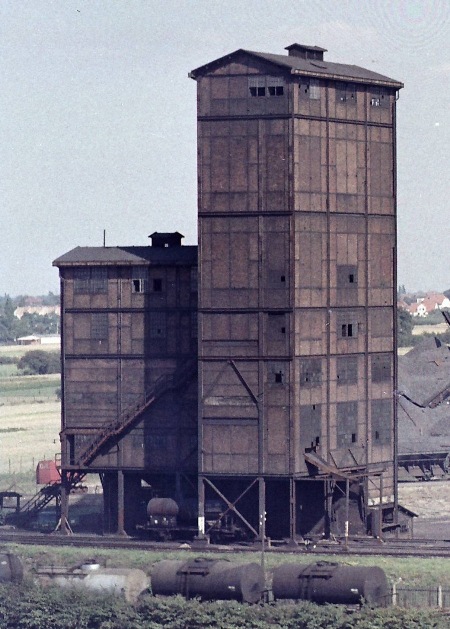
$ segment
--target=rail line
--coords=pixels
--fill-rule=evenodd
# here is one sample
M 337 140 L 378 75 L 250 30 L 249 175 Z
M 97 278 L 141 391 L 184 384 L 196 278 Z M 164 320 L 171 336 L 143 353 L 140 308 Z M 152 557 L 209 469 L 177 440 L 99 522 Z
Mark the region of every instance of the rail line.
M 191 542 L 161 542 L 118 536 L 100 536 L 29 533 L 14 531 L 0 531 L 0 544 L 37 545 L 59 547 L 67 546 L 106 549 L 163 550 L 167 551 L 185 549 L 205 553 L 230 553 L 249 552 L 260 553 L 262 549 L 262 543 L 251 544 L 215 545 L 202 543 L 197 541 Z M 368 556 L 415 557 L 450 557 L 450 541 L 410 540 L 396 540 L 381 542 L 377 540 L 357 539 L 350 539 L 347 545 L 341 540 L 335 542 L 325 541 L 314 543 L 291 545 L 280 542 L 273 542 L 264 545 L 264 552 L 285 554 L 292 553 L 311 556 L 322 554 L 340 556 L 359 555 Z

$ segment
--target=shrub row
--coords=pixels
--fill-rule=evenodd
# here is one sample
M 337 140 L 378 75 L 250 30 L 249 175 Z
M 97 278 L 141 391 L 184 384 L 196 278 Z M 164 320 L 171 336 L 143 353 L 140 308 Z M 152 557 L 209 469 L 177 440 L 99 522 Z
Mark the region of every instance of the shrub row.
M 43 588 L 31 584 L 18 586 L 8 585 L 0 586 L 0 628 L 6 629 L 214 629 L 379 629 L 448 629 L 448 619 L 433 612 L 400 610 L 395 608 L 376 610 L 368 609 L 352 612 L 336 606 L 319 607 L 309 603 L 251 606 L 230 602 L 218 602 L 202 603 L 197 600 L 186 601 L 180 597 L 164 598 L 145 596 L 133 607 L 120 598 L 53 587 Z

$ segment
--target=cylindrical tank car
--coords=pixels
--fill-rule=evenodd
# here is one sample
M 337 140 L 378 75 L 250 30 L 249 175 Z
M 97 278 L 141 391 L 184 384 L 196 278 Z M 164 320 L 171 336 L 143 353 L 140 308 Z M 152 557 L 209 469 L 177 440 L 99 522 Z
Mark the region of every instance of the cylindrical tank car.
M 253 563 L 236 565 L 227 560 L 220 560 L 197 558 L 186 562 L 178 560 L 163 560 L 154 565 L 151 575 L 151 586 L 153 594 L 171 595 L 180 594 L 187 598 L 196 597 L 206 600 L 236 600 L 249 603 L 256 603 L 261 599 L 264 589 L 264 572 L 260 565 Z
M 388 582 L 384 571 L 378 567 L 358 567 L 323 561 L 308 565 L 293 563 L 284 564 L 274 569 L 272 586 L 274 599 L 293 599 L 308 600 L 320 604 L 328 603 L 333 604 L 359 604 L 363 601 L 371 605 L 386 607 L 390 601 L 390 592 Z

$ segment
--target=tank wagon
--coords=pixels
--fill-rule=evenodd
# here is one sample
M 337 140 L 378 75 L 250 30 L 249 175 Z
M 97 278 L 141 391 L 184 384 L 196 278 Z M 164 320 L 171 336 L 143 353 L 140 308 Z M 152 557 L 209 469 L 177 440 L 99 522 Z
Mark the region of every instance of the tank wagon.
M 191 539 L 198 534 L 198 506 L 196 500 L 187 500 L 177 503 L 173 498 L 160 498 L 154 497 L 147 503 L 147 520 L 145 524 L 138 526 L 138 531 L 145 533 L 154 538 L 162 540 L 175 539 Z M 205 525 L 211 543 L 225 543 L 229 541 L 243 541 L 249 539 L 249 533 L 247 529 L 239 520 L 233 511 L 229 510 L 224 502 L 219 500 L 208 500 L 205 504 Z
M 379 607 L 389 606 L 390 600 L 390 590 L 384 570 L 376 566 L 368 567 L 348 566 L 342 564 L 322 561 L 310 564 L 289 563 L 279 566 L 273 570 L 271 592 L 275 601 L 284 599 L 297 600 L 308 600 L 317 604 L 359 605 L 363 603 Z M 270 592 L 270 588 L 265 587 L 264 571 L 259 564 L 253 563 L 235 565 L 226 560 L 198 558 L 186 562 L 181 560 L 164 560 L 154 564 L 151 575 L 151 588 L 154 595 L 170 595 L 181 594 L 187 598 L 198 597 L 204 600 L 222 600 L 231 599 L 249 603 L 256 603 L 262 599 L 264 592 Z
M 197 558 L 186 562 L 175 560 L 166 560 L 156 563 L 151 574 L 151 586 L 153 594 L 169 595 L 180 594 L 187 598 L 198 597 L 204 600 L 236 600 L 248 603 L 255 603 L 262 599 L 264 588 L 264 571 L 258 563 L 252 563 L 236 565 L 227 560 Z
M 387 579 L 383 570 L 377 566 L 367 567 L 348 566 L 336 563 L 323 561 L 307 565 L 294 563 L 290 564 L 284 564 L 274 569 L 272 587 L 274 599 L 308 600 L 318 604 L 326 603 L 352 605 L 364 602 L 370 605 L 385 607 L 390 603 L 390 591 Z

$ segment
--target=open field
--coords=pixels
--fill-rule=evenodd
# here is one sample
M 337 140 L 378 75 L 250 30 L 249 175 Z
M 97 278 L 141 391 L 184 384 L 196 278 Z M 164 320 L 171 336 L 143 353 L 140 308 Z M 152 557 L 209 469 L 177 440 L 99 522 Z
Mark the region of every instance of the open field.
M 15 365 L 0 365 L 0 474 L 32 472 L 38 460 L 45 458 L 53 458 L 60 449 L 59 439 L 60 423 L 60 403 L 55 393 L 60 386 L 60 374 L 40 376 L 23 376 L 11 375 L 17 372 Z M 19 357 L 26 352 L 39 346 L 0 346 L 0 356 Z M 41 348 L 47 351 L 56 351 L 59 347 L 52 345 Z M 3 485 L 0 478 L 0 489 L 7 489 Z
M 19 472 L 29 470 L 41 459 L 53 459 L 56 452 L 60 451 L 59 435 L 60 427 L 60 402 L 55 399 L 50 402 L 34 402 L 0 406 L 0 473 Z
M 448 329 L 448 324 L 444 320 L 442 323 L 436 324 L 428 324 L 414 325 L 411 333 L 415 336 L 425 334 L 425 333 L 438 335 L 445 333 Z
M 60 344 L 49 344 L 47 345 L 0 345 L 0 357 L 4 356 L 7 357 L 17 357 L 19 358 L 29 351 L 35 350 L 39 350 L 51 352 L 60 352 Z

